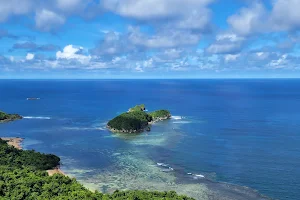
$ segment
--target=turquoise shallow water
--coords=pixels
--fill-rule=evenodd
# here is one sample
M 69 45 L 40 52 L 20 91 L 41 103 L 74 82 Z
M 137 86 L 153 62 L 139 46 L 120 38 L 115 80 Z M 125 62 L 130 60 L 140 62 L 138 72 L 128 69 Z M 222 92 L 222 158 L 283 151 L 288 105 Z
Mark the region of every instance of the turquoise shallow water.
M 19 113 L 26 118 L 16 122 L 0 125 L 1 136 L 17 136 L 26 138 L 24 142 L 25 148 L 59 155 L 62 159 L 62 169 L 69 175 L 75 177 L 87 187 L 105 192 L 110 192 L 116 189 L 146 189 L 173 190 L 202 199 L 265 199 L 253 190 L 236 185 L 250 187 L 272 198 L 297 200 L 300 195 L 300 168 L 300 124 L 300 80 L 143 80 L 100 80 L 80 81 L 76 80 L 66 81 L 56 80 L 42 81 L 0 80 L 0 110 Z M 127 136 L 110 134 L 104 127 L 108 120 L 132 106 L 145 102 L 149 111 L 162 108 L 169 109 L 174 116 L 171 120 L 153 125 L 151 133 Z M 27 101 L 26 97 L 40 97 L 40 101 Z

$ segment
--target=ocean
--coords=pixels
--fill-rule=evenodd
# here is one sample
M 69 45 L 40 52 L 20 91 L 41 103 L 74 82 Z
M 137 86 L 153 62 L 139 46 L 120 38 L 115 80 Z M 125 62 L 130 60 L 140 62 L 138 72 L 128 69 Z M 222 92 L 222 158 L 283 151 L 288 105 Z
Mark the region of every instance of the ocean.
M 299 200 L 300 194 L 300 80 L 294 79 L 224 79 L 216 80 L 0 80 L 0 109 L 8 113 L 18 113 L 25 117 L 21 120 L 0 125 L 0 137 L 25 137 L 23 148 L 59 155 L 62 160 L 62 170 L 68 175 L 75 178 L 86 187 L 104 192 L 111 192 L 117 189 L 173 190 L 200 199 L 266 199 L 270 198 L 286 200 Z M 137 135 L 123 135 L 113 134 L 106 130 L 105 125 L 111 119 L 134 105 L 144 103 L 147 110 L 168 109 L 173 116 L 170 120 L 153 124 L 151 132 Z M 29 97 L 37 97 L 41 100 L 25 100 Z

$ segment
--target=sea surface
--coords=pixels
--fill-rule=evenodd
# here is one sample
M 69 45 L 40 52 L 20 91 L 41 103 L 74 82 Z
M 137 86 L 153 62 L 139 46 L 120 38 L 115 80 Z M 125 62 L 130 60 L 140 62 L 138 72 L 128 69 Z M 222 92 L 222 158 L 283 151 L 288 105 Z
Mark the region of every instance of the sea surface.
M 253 200 L 270 198 L 286 200 L 300 200 L 300 80 L 292 79 L 264 79 L 240 80 L 234 80 L 0 80 L 0 110 L 10 113 L 18 113 L 25 117 L 21 120 L 0 125 L 0 136 L 25 137 L 23 147 L 47 153 L 54 153 L 62 158 L 62 170 L 71 177 L 75 177 L 89 189 L 110 192 L 121 189 L 175 190 L 181 194 L 186 194 L 197 199 L 244 199 Z M 173 116 L 170 120 L 158 123 L 152 126 L 152 131 L 138 135 L 124 135 L 112 134 L 104 128 L 108 120 L 136 105 L 144 103 L 149 111 L 160 109 L 169 109 Z M 41 98 L 35 101 L 25 100 L 29 97 Z

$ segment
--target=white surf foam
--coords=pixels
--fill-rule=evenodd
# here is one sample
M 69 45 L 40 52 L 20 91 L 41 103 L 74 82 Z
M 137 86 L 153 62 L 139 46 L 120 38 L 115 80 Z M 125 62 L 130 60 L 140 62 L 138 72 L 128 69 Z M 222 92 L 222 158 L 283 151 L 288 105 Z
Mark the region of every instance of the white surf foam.
M 22 118 L 27 119 L 36 119 L 47 120 L 51 119 L 51 117 L 47 117 L 37 116 L 25 116 Z
M 173 171 L 175 170 L 167 164 L 163 163 L 157 163 L 157 167 L 158 165 L 161 169 L 162 167 L 162 171 L 164 172 L 168 172 Z
M 205 176 L 200 174 L 196 174 L 195 177 L 198 178 L 205 178 Z
M 186 121 L 175 121 L 172 123 L 177 124 L 187 124 L 192 122 Z
M 97 127 L 64 127 L 65 130 L 78 130 L 76 131 L 85 130 L 102 130 L 100 131 L 107 130 L 105 128 Z
M 184 118 L 181 116 L 172 116 L 171 119 L 178 120 L 180 120 Z

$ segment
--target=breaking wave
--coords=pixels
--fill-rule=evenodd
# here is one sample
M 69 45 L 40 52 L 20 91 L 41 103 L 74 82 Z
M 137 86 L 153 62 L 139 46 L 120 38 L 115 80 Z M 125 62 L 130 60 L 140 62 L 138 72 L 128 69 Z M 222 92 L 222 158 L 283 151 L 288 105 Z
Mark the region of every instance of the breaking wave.
M 73 130 L 77 131 L 88 130 L 86 131 L 91 130 L 102 130 L 100 131 L 107 130 L 105 128 L 101 127 L 65 127 L 62 129 L 69 130 Z
M 180 120 L 184 118 L 185 117 L 179 116 L 172 116 L 171 119 L 178 120 Z
M 36 116 L 37 117 L 33 116 L 25 116 L 22 118 L 27 119 L 36 119 L 45 120 L 49 120 L 52 118 L 50 117 Z

